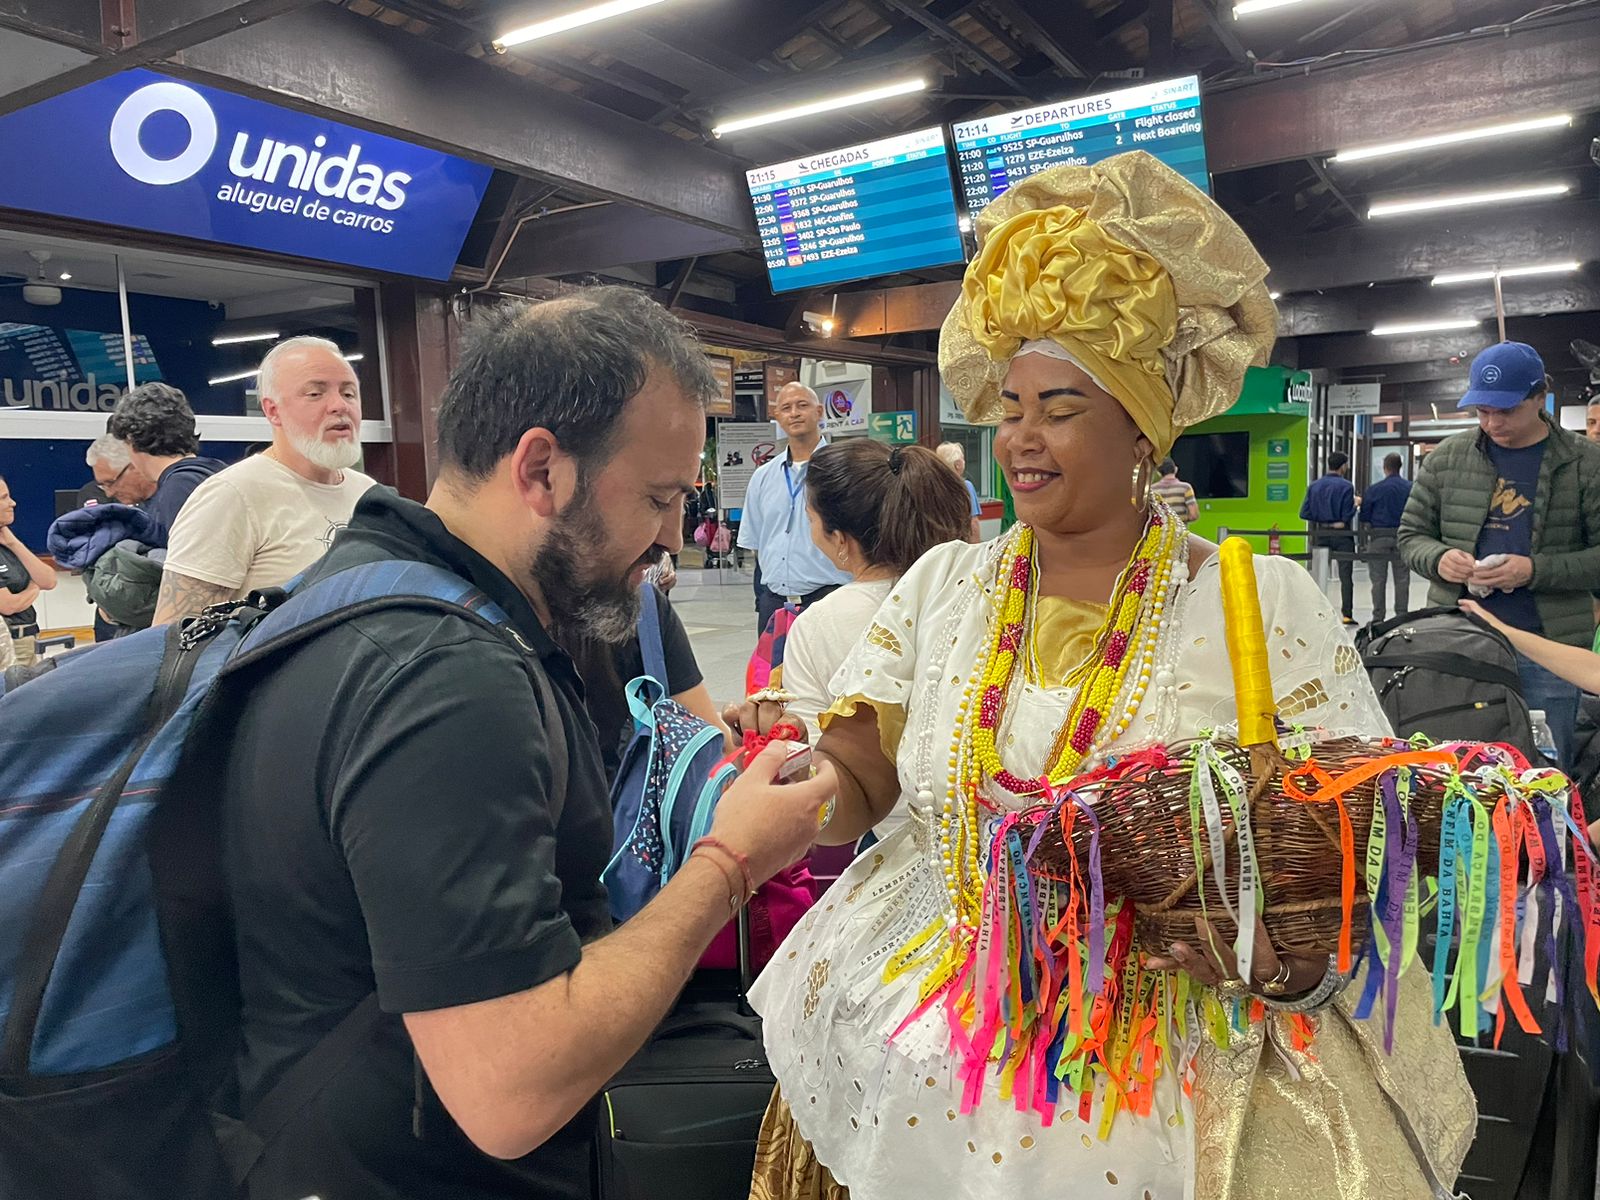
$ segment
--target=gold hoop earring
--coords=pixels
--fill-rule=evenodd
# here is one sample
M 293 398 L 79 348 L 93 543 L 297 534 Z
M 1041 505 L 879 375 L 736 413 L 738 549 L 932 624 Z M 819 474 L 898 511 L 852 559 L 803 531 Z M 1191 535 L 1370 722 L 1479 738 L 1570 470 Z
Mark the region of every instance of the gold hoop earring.
M 1152 461 L 1147 457 L 1141 457 L 1135 465 L 1132 472 L 1132 490 L 1130 501 L 1132 507 L 1141 512 L 1147 511 L 1149 506 L 1149 490 L 1151 483 Z

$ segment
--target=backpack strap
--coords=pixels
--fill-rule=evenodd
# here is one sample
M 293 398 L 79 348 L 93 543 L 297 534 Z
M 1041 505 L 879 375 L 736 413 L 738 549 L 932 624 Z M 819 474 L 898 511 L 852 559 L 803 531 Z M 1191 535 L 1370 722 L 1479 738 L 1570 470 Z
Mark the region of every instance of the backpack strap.
M 646 582 L 640 586 L 641 607 L 638 622 L 638 633 L 644 672 L 661 684 L 664 693 L 670 694 L 670 685 L 661 634 L 659 605 L 665 602 L 653 584 Z

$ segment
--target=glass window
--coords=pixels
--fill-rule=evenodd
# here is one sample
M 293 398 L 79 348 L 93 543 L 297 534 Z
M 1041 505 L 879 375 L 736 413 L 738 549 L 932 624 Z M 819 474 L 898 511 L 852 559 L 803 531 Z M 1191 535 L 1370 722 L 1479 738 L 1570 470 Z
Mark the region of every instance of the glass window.
M 963 448 L 966 463 L 965 476 L 974 486 L 981 498 L 991 499 L 996 496 L 995 475 L 996 468 L 992 458 L 993 427 L 985 426 L 942 424 L 941 429 L 941 440 L 959 443 Z

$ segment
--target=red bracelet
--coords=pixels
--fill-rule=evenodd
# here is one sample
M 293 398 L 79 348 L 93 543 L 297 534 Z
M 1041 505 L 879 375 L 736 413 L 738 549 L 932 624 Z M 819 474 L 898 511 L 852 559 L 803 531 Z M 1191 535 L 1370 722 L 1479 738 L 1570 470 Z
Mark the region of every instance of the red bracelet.
M 744 881 L 745 889 L 743 900 L 746 901 L 754 895 L 757 889 L 746 856 L 732 849 L 719 839 L 713 836 L 706 836 L 698 840 L 691 849 L 691 854 L 703 848 L 719 851 L 729 857 L 737 866 Z

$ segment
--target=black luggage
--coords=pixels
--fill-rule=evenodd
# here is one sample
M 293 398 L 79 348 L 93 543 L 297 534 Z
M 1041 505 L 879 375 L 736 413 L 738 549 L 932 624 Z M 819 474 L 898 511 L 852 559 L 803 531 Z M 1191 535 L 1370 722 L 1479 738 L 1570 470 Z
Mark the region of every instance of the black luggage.
M 1534 741 L 1528 707 L 1522 695 L 1516 654 L 1506 638 L 1488 625 L 1452 607 L 1416 611 L 1371 627 L 1358 642 L 1364 663 L 1384 711 L 1399 738 L 1422 732 L 1435 742 L 1465 740 L 1508 743 L 1536 762 L 1539 756 Z
M 701 971 L 693 978 L 670 1015 L 641 1050 L 605 1088 L 596 1143 L 599 1200 L 747 1200 L 760 1127 L 775 1086 L 762 1043 L 761 1021 L 744 999 L 750 984 L 748 923 L 743 912 L 738 923 L 741 967 L 738 971 Z

